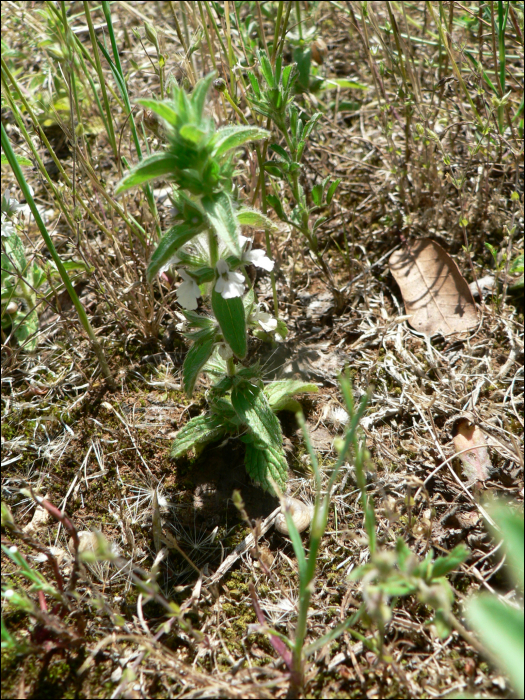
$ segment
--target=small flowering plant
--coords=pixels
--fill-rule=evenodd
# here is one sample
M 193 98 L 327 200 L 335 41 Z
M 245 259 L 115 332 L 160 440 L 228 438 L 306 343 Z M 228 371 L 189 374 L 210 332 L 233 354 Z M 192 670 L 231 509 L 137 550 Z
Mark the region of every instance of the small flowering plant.
M 189 97 L 182 88 L 174 87 L 172 99 L 164 101 L 139 100 L 140 104 L 157 115 L 164 124 L 168 147 L 139 162 L 117 185 L 117 194 L 157 178 L 169 179 L 174 183 L 172 198 L 174 206 L 173 225 L 164 233 L 152 255 L 147 270 L 147 278 L 150 283 L 169 268 L 175 268 L 182 281 L 175 292 L 187 321 L 186 338 L 192 342 L 183 365 L 183 382 L 186 393 L 191 396 L 200 373 L 206 372 L 213 382 L 208 398 L 208 412 L 190 420 L 178 433 L 171 452 L 173 458 L 230 434 L 239 434 L 246 445 L 245 465 L 251 477 L 269 491 L 273 491 L 272 480 L 284 491 L 288 466 L 283 452 L 281 426 L 274 412 L 296 405 L 291 397 L 298 393 L 317 390 L 316 386 L 296 381 L 282 381 L 263 386 L 259 364 L 247 367 L 242 364 L 248 353 L 248 329 L 260 338 L 282 340 L 287 332 L 284 323 L 270 316 L 257 301 L 244 267 L 251 264 L 270 272 L 274 264 L 264 250 L 252 248 L 252 240 L 241 234 L 242 227 L 272 227 L 272 222 L 261 213 L 238 202 L 232 189 L 234 151 L 245 143 L 270 137 L 269 131 L 256 127 L 234 125 L 216 130 L 213 120 L 204 114 L 205 99 L 214 77 L 213 73 L 198 81 Z

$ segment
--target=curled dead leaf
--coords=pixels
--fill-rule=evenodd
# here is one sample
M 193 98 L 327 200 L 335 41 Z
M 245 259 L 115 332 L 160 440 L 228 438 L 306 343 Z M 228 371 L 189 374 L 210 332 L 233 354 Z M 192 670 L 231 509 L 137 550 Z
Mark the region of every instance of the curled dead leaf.
M 27 525 L 23 527 L 23 531 L 28 534 L 32 535 L 37 533 L 41 529 L 47 525 L 50 519 L 50 514 L 43 507 L 38 505 L 35 510 L 35 511 L 31 520 Z
M 456 433 L 453 439 L 454 449 L 463 466 L 463 474 L 470 481 L 484 481 L 489 478 L 492 467 L 487 446 L 487 439 L 478 426 L 477 426 L 466 418 L 461 418 L 456 424 Z
M 400 248 L 391 255 L 389 261 L 390 270 L 400 288 L 407 312 L 410 316 L 409 323 L 416 330 L 428 336 L 440 334 L 444 336 L 467 331 L 476 327 L 478 320 L 478 312 L 469 286 L 453 259 L 439 244 L 428 238 L 421 238 Z

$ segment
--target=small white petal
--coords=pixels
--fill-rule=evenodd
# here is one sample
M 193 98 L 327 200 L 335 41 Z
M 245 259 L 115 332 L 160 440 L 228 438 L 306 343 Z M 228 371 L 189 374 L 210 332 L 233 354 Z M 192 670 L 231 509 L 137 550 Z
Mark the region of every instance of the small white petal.
M 258 322 L 262 329 L 268 332 L 272 332 L 276 330 L 278 324 L 277 320 L 270 315 L 264 312 L 258 312 Z
M 216 283 L 215 287 L 215 291 L 222 294 L 223 291 L 227 283 L 227 279 L 222 278 L 224 277 L 219 277 Z
M 255 250 L 251 250 L 243 254 L 242 257 L 243 260 L 268 271 L 272 271 L 274 266 L 274 261 L 267 257 L 265 251 L 261 249 L 257 249 Z
M 244 275 L 234 271 L 229 271 L 229 267 L 226 261 L 221 259 L 217 262 L 216 269 L 219 275 L 219 276 L 215 286 L 215 291 L 221 294 L 224 299 L 228 299 L 241 296 L 244 292 Z
M 216 265 L 216 269 L 219 275 L 227 274 L 229 272 L 229 268 L 228 263 L 223 259 L 219 259 Z
M 182 307 L 191 310 L 197 309 L 198 305 L 197 299 L 202 295 L 196 282 L 183 270 L 177 270 L 178 274 L 183 278 L 184 282 L 180 284 L 176 291 L 177 298 Z
M 224 287 L 220 293 L 224 299 L 228 299 L 242 296 L 244 292 L 244 278 L 240 275 L 238 273 L 232 272 L 229 276 L 228 280 L 224 283 Z

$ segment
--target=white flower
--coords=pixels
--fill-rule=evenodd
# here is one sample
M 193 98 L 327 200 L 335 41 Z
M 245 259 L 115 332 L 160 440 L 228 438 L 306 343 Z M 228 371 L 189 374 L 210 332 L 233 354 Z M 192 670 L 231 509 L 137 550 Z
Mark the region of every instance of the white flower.
M 177 298 L 182 307 L 189 310 L 193 310 L 197 309 L 198 305 L 197 299 L 202 296 L 200 290 L 196 282 L 183 270 L 177 270 L 178 274 L 183 278 L 184 282 L 180 284 L 176 291 Z
M 12 235 L 16 232 L 15 228 L 11 222 L 7 219 L 5 214 L 2 213 L 1 218 L 1 237 L 8 237 Z
M 240 235 L 239 239 L 244 248 L 241 258 L 243 261 L 268 271 L 272 271 L 275 263 L 268 257 L 263 249 L 252 250 L 252 243 L 247 237 Z
M 4 193 L 2 197 L 1 207 L 2 213 L 9 215 L 13 215 L 25 206 L 18 203 L 16 199 L 10 197 L 10 189 L 7 189 Z
M 229 266 L 225 260 L 221 259 L 217 262 L 216 269 L 218 275 L 218 279 L 215 286 L 215 291 L 221 294 L 224 299 L 228 299 L 241 296 L 244 292 L 244 285 L 245 281 L 243 275 L 237 272 L 229 270 Z
M 276 330 L 277 326 L 277 320 L 269 314 L 261 311 L 257 320 L 262 329 L 267 332 L 272 332 Z
M 258 323 L 259 325 L 265 332 L 270 333 L 274 332 L 276 330 L 278 323 L 276 319 L 267 313 L 262 310 L 261 305 L 257 305 L 254 310 L 252 315 L 253 322 Z

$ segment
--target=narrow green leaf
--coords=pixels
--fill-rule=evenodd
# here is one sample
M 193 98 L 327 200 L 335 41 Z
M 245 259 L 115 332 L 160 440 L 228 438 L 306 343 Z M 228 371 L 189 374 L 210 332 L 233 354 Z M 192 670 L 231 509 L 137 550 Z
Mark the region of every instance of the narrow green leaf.
M 2 252 L 2 271 L 14 272 L 15 270 L 23 276 L 24 276 L 28 266 L 23 243 L 17 233 L 14 233 L 9 236 L 3 238 L 2 240 L 4 252 Z
M 260 445 L 267 449 L 275 448 L 278 452 L 282 451 L 282 433 L 280 424 L 267 399 L 262 389 L 258 386 L 247 383 L 234 388 L 231 396 L 232 404 L 242 423 L 248 426 Z
M 254 141 L 269 138 L 271 133 L 266 130 L 257 127 L 245 126 L 231 126 L 220 129 L 214 136 L 212 142 L 214 146 L 214 155 L 219 158 L 228 151 L 232 149 L 237 148 L 250 141 Z
M 457 546 L 445 557 L 438 557 L 433 563 L 431 569 L 431 575 L 432 579 L 439 578 L 454 570 L 469 557 L 470 553 L 468 549 L 462 544 Z
M 201 268 L 192 270 L 191 272 L 192 276 L 200 287 L 201 284 L 209 283 L 215 279 L 215 272 L 214 268 L 206 267 Z
M 297 64 L 298 72 L 298 82 L 304 92 L 308 90 L 310 78 L 311 56 L 311 46 L 306 47 L 300 47 L 296 48 L 293 54 L 294 60 Z
M 336 179 L 330 186 L 327 193 L 326 200 L 328 206 L 331 202 L 338 186 L 341 181 L 341 179 Z
M 152 255 L 147 270 L 147 279 L 150 284 L 161 268 L 168 263 L 176 253 L 178 249 L 190 240 L 202 230 L 202 227 L 196 227 L 185 223 L 181 223 L 174 226 L 164 234 Z
M 248 77 L 251 83 L 253 89 L 256 95 L 260 100 L 261 96 L 261 92 L 258 81 L 256 77 L 252 71 L 248 72 Z
M 161 177 L 168 177 L 177 169 L 177 163 L 175 158 L 169 153 L 161 152 L 152 155 L 142 160 L 127 173 L 117 185 L 115 194 L 119 195 L 131 188 Z
M 275 87 L 274 77 L 272 69 L 271 64 L 265 52 L 259 49 L 257 53 L 258 55 L 261 72 L 265 80 L 269 87 Z
M 289 64 L 283 69 L 282 76 L 282 84 L 285 90 L 288 90 L 293 82 L 293 81 L 297 76 L 296 66 L 293 64 Z
M 199 328 L 206 329 L 212 328 L 215 324 L 214 320 L 207 316 L 202 315 L 190 310 L 184 310 L 183 308 L 182 312 L 188 321 L 191 326 Z
M 313 231 L 315 231 L 329 218 L 326 216 L 322 216 L 315 220 L 313 227 Z
M 313 202 L 317 206 L 321 206 L 322 202 L 323 186 L 320 184 L 314 186 L 311 193 Z
M 215 76 L 215 72 L 213 71 L 197 82 L 191 95 L 191 102 L 193 109 L 195 118 L 198 119 L 202 117 L 206 96 L 213 80 Z
M 276 153 L 282 157 L 284 161 L 291 163 L 292 161 L 290 154 L 281 146 L 278 144 L 273 143 L 275 144 L 271 144 L 270 148 Z
M 233 254 L 240 258 L 241 253 L 236 220 L 231 199 L 229 195 L 225 192 L 218 192 L 216 195 L 202 197 L 202 205 L 207 215 L 208 219 L 210 225 L 217 235 L 228 247 Z
M 20 166 L 31 166 L 33 165 L 32 161 L 27 158 L 23 156 L 19 156 L 15 154 L 15 157 Z M 2 165 L 7 164 L 9 162 L 6 155 L 3 152 L 1 155 L 1 163 Z
M 357 623 L 363 612 L 361 608 L 349 618 L 348 618 L 342 623 L 338 625 L 320 638 L 316 640 L 312 643 L 305 647 L 303 653 L 306 658 L 316 651 L 323 648 L 328 643 L 336 639 L 353 625 Z
M 275 195 L 271 194 L 267 194 L 267 201 L 270 205 L 275 211 L 281 220 L 287 221 L 286 215 L 283 209 L 281 200 Z
M 178 120 L 178 115 L 172 105 L 169 101 L 160 101 L 148 99 L 138 99 L 137 103 L 155 113 L 171 126 L 176 127 Z
M 237 297 L 230 299 L 224 299 L 221 294 L 213 290 L 212 295 L 212 308 L 220 327 L 225 340 L 238 358 L 242 359 L 246 356 L 247 348 L 246 323 L 243 303 L 241 298 Z
M 187 354 L 183 364 L 183 381 L 186 394 L 191 398 L 196 381 L 203 367 L 210 357 L 213 351 L 215 342 L 215 328 L 198 331 L 202 336 L 192 345 Z
M 319 111 L 311 117 L 305 126 L 303 134 L 303 139 L 306 140 L 309 136 L 311 132 L 318 122 L 322 115 Z
M 325 83 L 331 84 L 337 87 L 344 88 L 359 89 L 364 90 L 368 89 L 368 85 L 354 81 L 342 78 L 338 79 L 325 79 L 324 82 Z

